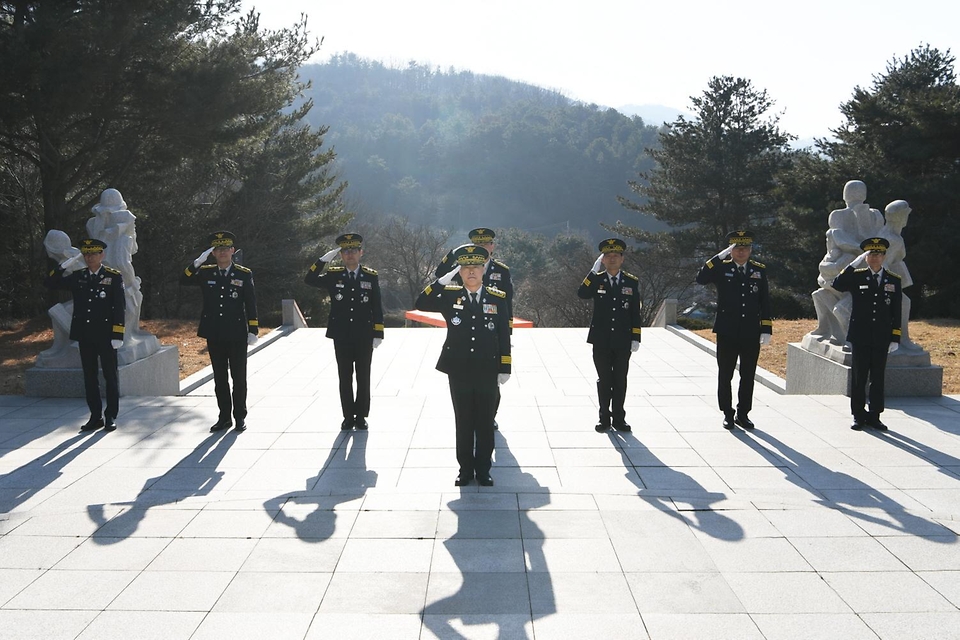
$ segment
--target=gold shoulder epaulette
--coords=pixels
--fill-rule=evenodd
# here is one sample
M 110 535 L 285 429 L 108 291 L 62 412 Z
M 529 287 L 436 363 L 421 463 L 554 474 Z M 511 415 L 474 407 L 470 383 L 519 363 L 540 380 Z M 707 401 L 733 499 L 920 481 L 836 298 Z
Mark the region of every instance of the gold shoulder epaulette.
M 378 275 L 378 274 L 377 270 L 371 268 L 366 266 L 361 266 L 362 270 L 366 273 L 367 273 L 371 275 Z
M 105 271 L 114 275 L 123 275 L 120 271 L 110 267 L 106 266 L 103 267 Z
M 487 292 L 492 295 L 499 298 L 505 298 L 507 293 L 495 287 L 487 286 L 486 289 Z
M 493 259 L 493 262 L 500 267 L 508 271 L 509 271 L 509 267 L 505 264 L 497 259 Z
M 213 269 L 217 268 L 217 264 L 205 264 L 200 266 L 200 270 L 209 269 Z
M 855 268 L 854 272 L 857 273 L 863 272 L 868 270 L 868 267 L 864 267 L 862 268 Z
M 622 271 L 622 272 L 625 277 L 638 282 L 639 278 L 636 276 L 628 272 L 624 271 Z
M 895 273 L 888 270 L 889 271 L 886 271 L 887 274 L 898 279 L 902 279 L 900 275 Z
M 329 272 L 340 272 L 345 271 L 345 267 L 343 266 L 335 266 L 331 267 L 328 267 L 327 270 Z
M 452 291 L 460 290 L 463 288 L 461 285 L 453 284 L 449 284 L 444 287 L 445 290 Z
M 748 261 L 755 266 L 759 268 L 764 269 L 766 268 L 764 263 L 761 263 L 755 260 L 751 259 Z
M 251 269 L 239 264 L 234 264 L 234 268 L 241 272 L 246 273 L 252 273 Z

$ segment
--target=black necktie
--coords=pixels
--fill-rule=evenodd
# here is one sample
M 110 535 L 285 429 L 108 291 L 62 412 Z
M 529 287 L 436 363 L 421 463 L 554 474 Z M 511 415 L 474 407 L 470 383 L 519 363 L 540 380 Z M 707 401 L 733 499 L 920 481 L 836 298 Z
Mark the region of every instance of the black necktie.
M 227 273 L 227 270 L 223 269 L 221 269 L 221 273 L 220 271 L 222 277 L 226 277 Z
M 738 268 L 739 272 L 741 276 L 745 276 L 745 267 L 744 265 L 740 265 Z
M 470 294 L 471 300 L 471 304 L 475 305 L 474 306 L 478 304 L 478 293 L 475 292 Z
M 352 271 L 350 271 L 349 274 L 351 281 L 355 281 L 355 273 Z

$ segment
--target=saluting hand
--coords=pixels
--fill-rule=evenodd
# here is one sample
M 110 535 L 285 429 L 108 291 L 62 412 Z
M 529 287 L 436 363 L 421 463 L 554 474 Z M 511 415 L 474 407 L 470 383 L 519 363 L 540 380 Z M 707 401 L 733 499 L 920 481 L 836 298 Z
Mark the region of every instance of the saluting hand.
M 452 270 L 438 279 L 437 282 L 442 285 L 445 286 L 450 284 L 455 276 L 460 272 L 461 265 L 457 264 Z
M 207 249 L 195 259 L 193 263 L 194 267 L 198 267 L 204 263 L 213 251 L 213 246 Z
M 63 261 L 59 266 L 65 270 L 65 273 L 70 273 L 85 267 L 85 262 L 82 254 L 79 253 Z
M 592 272 L 599 273 L 601 272 L 601 269 L 603 254 L 600 254 L 597 258 L 591 270 Z
M 725 259 L 731 255 L 735 245 L 731 244 L 716 256 L 722 260 Z
M 334 248 L 323 255 L 320 259 L 320 261 L 325 262 L 329 262 L 333 260 L 339 253 L 339 248 Z

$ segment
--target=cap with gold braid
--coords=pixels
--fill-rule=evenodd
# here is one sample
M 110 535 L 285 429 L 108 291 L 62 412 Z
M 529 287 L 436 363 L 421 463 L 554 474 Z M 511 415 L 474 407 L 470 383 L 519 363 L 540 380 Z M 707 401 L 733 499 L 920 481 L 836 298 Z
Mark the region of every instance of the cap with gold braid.
M 862 251 L 869 252 L 885 253 L 889 247 L 889 241 L 884 238 L 875 237 L 866 239 L 859 244 Z
M 235 246 L 236 236 L 232 233 L 228 231 L 218 231 L 211 234 L 208 238 L 209 245 L 214 248 L 223 247 L 231 247 Z
M 470 231 L 468 234 L 470 241 L 475 244 L 481 244 L 493 242 L 496 236 L 495 232 L 491 229 L 483 228 L 477 228 Z
M 619 238 L 610 238 L 599 243 L 598 247 L 602 254 L 613 253 L 623 253 L 626 249 L 626 241 Z
M 103 241 L 96 239 L 84 239 L 80 241 L 80 250 L 82 254 L 94 254 L 103 252 L 107 245 Z
M 754 235 L 752 231 L 748 230 L 736 230 L 727 234 L 726 238 L 729 245 L 744 246 L 752 246 L 754 239 Z
M 357 249 L 361 248 L 363 237 L 359 234 L 351 233 L 339 235 L 334 242 L 342 249 Z
M 467 266 L 484 265 L 489 256 L 489 252 L 484 248 L 474 244 L 465 244 L 455 249 L 453 253 L 453 261 L 457 264 L 463 266 Z

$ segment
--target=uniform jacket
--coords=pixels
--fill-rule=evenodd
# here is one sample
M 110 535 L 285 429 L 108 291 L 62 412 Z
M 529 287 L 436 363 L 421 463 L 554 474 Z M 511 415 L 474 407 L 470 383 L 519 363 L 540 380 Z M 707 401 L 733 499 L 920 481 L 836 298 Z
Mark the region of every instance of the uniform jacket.
M 74 305 L 69 339 L 79 341 L 99 341 L 122 340 L 124 336 L 125 299 L 121 272 L 103 265 L 97 274 L 93 274 L 86 268 L 67 274 L 59 266 L 50 272 L 44 283 L 47 287 L 53 289 L 68 290 L 72 292 Z
M 852 344 L 879 346 L 894 342 L 899 343 L 901 338 L 901 310 L 902 300 L 901 277 L 885 269 L 881 269 L 881 283 L 878 285 L 869 268 L 855 268 L 849 265 L 833 282 L 832 287 L 838 291 L 851 293 L 853 306 L 847 337 L 847 341 Z
M 220 269 L 214 264 L 205 264 L 195 268 L 191 262 L 186 268 L 180 278 L 181 284 L 188 286 L 200 286 L 203 297 L 203 309 L 197 335 L 211 340 L 228 341 L 245 341 L 247 333 L 258 334 L 258 320 L 253 275 L 250 269 L 238 264 L 233 264 L 229 267 L 225 276 L 220 275 Z
M 487 264 L 482 281 L 484 286 L 491 286 L 501 290 L 506 294 L 506 300 L 511 331 L 513 327 L 513 301 L 514 291 L 509 267 L 496 259 L 491 259 Z M 439 278 L 448 273 L 455 267 L 453 259 L 453 251 L 450 250 L 435 270 L 435 276 Z M 459 274 L 452 281 L 458 284 L 462 284 Z
M 463 286 L 452 284 L 445 287 L 435 281 L 424 289 L 416 300 L 415 307 L 420 310 L 441 313 L 446 320 L 447 334 L 436 368 L 443 373 L 473 373 L 484 375 L 511 372 L 511 352 L 508 311 L 505 291 L 489 286 L 480 288 L 480 301 L 478 305 L 471 305 L 467 291 Z
M 764 264 L 751 259 L 745 265 L 746 276 L 740 274 L 733 259 L 721 259 L 715 255 L 703 265 L 696 277 L 696 282 L 703 285 L 714 283 L 717 290 L 717 313 L 713 333 L 748 339 L 758 338 L 761 333 L 772 334 L 772 322 L 768 283 Z
M 327 326 L 326 337 L 338 340 L 372 343 L 373 338 L 384 338 L 383 314 L 380 289 L 377 270 L 361 265 L 358 269 L 357 280 L 352 279 L 344 266 L 330 267 L 324 272 L 324 262 L 318 259 L 307 273 L 303 281 L 310 286 L 326 290 L 330 296 L 330 309 Z
M 640 342 L 641 337 L 640 314 L 641 306 L 638 277 L 621 270 L 618 275 L 619 284 L 611 289 L 606 272 L 599 274 L 590 270 L 578 289 L 577 296 L 582 299 L 593 299 L 594 307 L 587 342 L 603 348 L 630 350 L 633 341 Z

